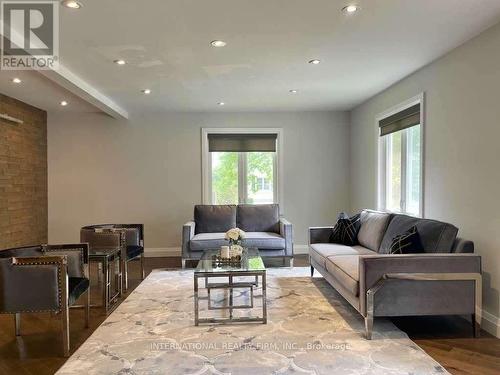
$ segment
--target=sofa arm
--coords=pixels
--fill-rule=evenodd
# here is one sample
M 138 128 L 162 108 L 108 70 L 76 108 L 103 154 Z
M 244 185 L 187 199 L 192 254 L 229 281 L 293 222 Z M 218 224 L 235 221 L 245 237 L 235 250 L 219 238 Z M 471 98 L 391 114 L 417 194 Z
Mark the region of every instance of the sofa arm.
M 309 244 L 320 243 L 329 243 L 330 241 L 330 236 L 334 227 L 332 226 L 327 226 L 323 227 L 310 227 L 309 230 Z
M 53 311 L 58 312 L 62 310 L 65 302 L 67 304 L 67 260 L 66 256 L 43 256 L 39 257 L 19 257 L 0 259 L 0 276 L 3 281 L 0 285 L 0 313 L 41 312 Z
M 454 242 L 452 250 L 452 253 L 474 253 L 474 242 L 460 238 L 457 237 Z
M 190 240 L 194 237 L 195 233 L 195 222 L 193 221 L 189 221 L 191 222 L 188 222 L 183 225 L 182 236 L 182 258 L 188 258 L 189 256 L 190 249 L 189 244 Z
M 474 254 L 437 254 L 401 254 L 379 255 L 361 255 L 359 258 L 359 281 L 360 307 L 362 312 L 366 312 L 366 294 L 370 289 L 375 287 L 382 280 L 388 278 L 394 278 L 405 279 L 404 275 L 417 274 L 481 274 L 481 257 Z
M 293 256 L 293 225 L 287 220 L 283 218 L 280 218 L 279 223 L 280 230 L 280 234 L 285 240 L 285 252 L 286 256 Z

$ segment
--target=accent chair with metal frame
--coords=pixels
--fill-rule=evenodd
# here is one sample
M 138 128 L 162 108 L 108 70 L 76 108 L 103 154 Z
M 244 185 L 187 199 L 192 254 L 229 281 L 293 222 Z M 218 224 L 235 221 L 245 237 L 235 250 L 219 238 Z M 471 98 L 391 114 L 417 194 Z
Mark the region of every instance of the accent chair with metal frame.
M 100 224 L 82 227 L 80 233 L 80 240 L 83 242 L 88 242 L 91 250 L 94 248 L 119 247 L 122 249 L 121 262 L 122 260 L 123 284 L 123 288 L 126 292 L 128 288 L 128 262 L 135 260 L 140 260 L 141 278 L 143 280 L 145 276 L 144 267 L 144 224 Z
M 84 293 L 85 327 L 89 327 L 90 285 L 88 271 L 88 243 L 80 244 L 43 245 L 8 249 L 0 251 L 0 314 L 14 314 L 16 336 L 21 336 L 21 313 L 30 313 L 52 312 L 60 315 L 62 320 L 63 346 L 64 356 L 69 356 L 70 348 L 69 321 L 69 307 L 78 307 L 74 304 Z

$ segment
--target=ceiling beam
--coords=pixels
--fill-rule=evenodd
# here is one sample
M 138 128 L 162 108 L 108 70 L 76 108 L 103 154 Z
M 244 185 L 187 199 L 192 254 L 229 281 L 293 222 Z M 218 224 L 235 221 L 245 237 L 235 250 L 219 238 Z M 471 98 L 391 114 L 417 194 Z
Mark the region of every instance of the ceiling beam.
M 97 89 L 62 65 L 60 62 L 58 69 L 42 70 L 35 70 L 59 86 L 63 88 L 107 114 L 116 119 L 128 119 L 129 115 L 127 111 L 114 102 L 112 99 L 98 91 Z M 11 28 L 11 33 L 18 38 L 20 38 L 19 32 Z M 0 28 L 0 36 L 3 37 L 2 32 L 3 28 Z
M 114 102 L 111 98 L 107 97 L 85 81 L 66 68 L 60 63 L 58 70 L 40 70 L 39 73 L 58 85 L 63 88 L 99 109 L 105 113 L 117 119 L 128 119 L 129 115 L 127 111 Z

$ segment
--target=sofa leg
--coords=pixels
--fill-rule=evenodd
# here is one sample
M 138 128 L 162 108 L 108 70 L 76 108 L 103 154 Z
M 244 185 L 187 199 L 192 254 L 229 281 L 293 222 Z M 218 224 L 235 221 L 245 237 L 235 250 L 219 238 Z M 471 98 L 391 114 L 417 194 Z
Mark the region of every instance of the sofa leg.
M 16 313 L 14 314 L 15 328 L 15 332 L 16 336 L 21 336 L 21 315 L 20 313 Z
M 476 319 L 476 314 L 472 314 L 471 317 L 471 321 L 473 333 L 473 337 L 475 338 L 479 338 L 480 336 L 480 322 L 477 322 Z
M 185 269 L 186 267 L 186 260 L 184 259 L 181 260 L 182 265 L 182 269 Z
M 314 273 L 314 269 L 315 270 L 313 266 L 311 264 L 310 269 L 311 273 L 311 277 L 313 277 Z
M 62 314 L 61 318 L 62 322 L 62 331 L 63 351 L 64 357 L 69 357 L 70 351 L 70 342 L 69 321 L 69 308 L 66 304 L 62 309 Z
M 369 315 L 366 317 L 365 318 L 365 331 L 367 341 L 372 339 L 373 321 L 373 316 Z

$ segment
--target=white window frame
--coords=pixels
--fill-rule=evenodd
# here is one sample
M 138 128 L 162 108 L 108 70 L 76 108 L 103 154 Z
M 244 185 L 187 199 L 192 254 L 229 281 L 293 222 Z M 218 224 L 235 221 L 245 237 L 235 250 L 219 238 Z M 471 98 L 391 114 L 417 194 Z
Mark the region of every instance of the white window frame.
M 283 201 L 283 129 L 279 128 L 202 128 L 202 200 L 203 204 L 212 204 L 211 200 L 212 196 L 211 187 L 211 173 L 212 167 L 211 162 L 211 158 L 209 150 L 208 135 L 211 134 L 276 134 L 277 138 L 276 147 L 276 151 L 274 159 L 273 193 L 275 202 L 279 204 L 281 213 L 283 213 L 284 208 Z M 239 174 L 239 185 L 247 189 L 247 186 L 242 183 L 246 172 L 246 155 L 242 152 L 243 156 L 239 158 L 239 170 L 243 172 Z M 243 201 L 244 196 L 239 196 L 239 201 Z
M 420 180 L 420 188 L 419 211 L 418 217 L 425 217 L 425 193 L 424 189 L 425 185 L 425 99 L 425 93 L 423 92 L 377 115 L 375 122 L 377 144 L 378 144 L 376 157 L 377 183 L 376 197 L 377 209 L 381 211 L 385 211 L 389 212 L 386 205 L 386 190 L 388 185 L 387 180 L 387 172 L 386 170 L 388 150 L 387 143 L 387 137 L 381 137 L 380 134 L 379 122 L 384 119 L 402 111 L 417 104 L 420 104 L 420 144 L 421 162 L 420 169 L 421 173 Z M 403 133 L 402 146 L 402 165 L 406 165 L 406 133 Z M 402 178 L 406 178 L 406 166 L 402 171 Z M 406 196 L 406 191 L 402 191 L 401 194 Z

